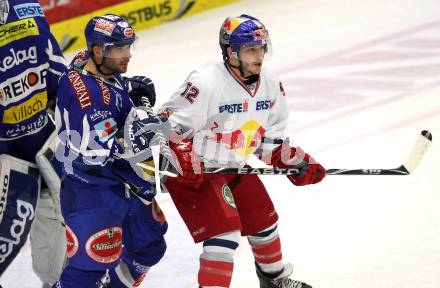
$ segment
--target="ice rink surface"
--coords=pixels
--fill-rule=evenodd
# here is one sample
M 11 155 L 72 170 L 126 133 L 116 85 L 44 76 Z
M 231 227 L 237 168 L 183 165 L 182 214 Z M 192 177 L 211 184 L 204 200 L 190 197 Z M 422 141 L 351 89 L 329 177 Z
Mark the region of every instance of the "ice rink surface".
M 288 133 L 303 149 L 311 154 L 327 168 L 394 168 L 403 163 L 421 130 L 428 129 L 433 133 L 433 142 L 424 159 L 414 173 L 408 176 L 328 176 L 322 183 L 308 187 L 295 187 L 283 176 L 267 176 L 263 178 L 280 215 L 280 232 L 285 260 L 294 263 L 294 278 L 310 283 L 316 288 L 440 288 L 440 168 L 440 19 L 438 0 L 353 0 L 349 1 L 261 0 L 241 2 L 139 33 L 138 54 L 133 57 L 129 67 L 130 75 L 147 74 L 155 80 L 159 104 L 169 97 L 193 68 L 207 61 L 222 59 L 217 37 L 219 28 L 226 16 L 247 13 L 261 19 L 271 34 L 274 54 L 265 65 L 275 71 L 284 83 L 291 113 Z M 200 245 L 194 245 L 168 195 L 163 193 L 158 197 L 171 225 L 167 234 L 168 250 L 162 261 L 152 269 L 141 287 L 183 288 L 196 286 Z M 0 281 L 4 288 L 41 287 L 31 269 L 30 249 L 28 243 Z M 232 288 L 258 287 L 249 246 L 244 237 L 237 253 Z

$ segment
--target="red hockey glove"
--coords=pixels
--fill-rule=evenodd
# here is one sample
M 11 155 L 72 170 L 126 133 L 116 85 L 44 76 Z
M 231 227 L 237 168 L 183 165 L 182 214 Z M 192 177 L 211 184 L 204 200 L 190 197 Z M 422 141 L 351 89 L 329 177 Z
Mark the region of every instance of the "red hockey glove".
M 271 160 L 271 164 L 275 167 L 286 168 L 296 168 L 300 170 L 300 173 L 295 175 L 288 175 L 287 177 L 294 185 L 299 186 L 318 183 L 325 177 L 326 173 L 324 167 L 314 160 L 311 156 L 306 153 L 299 147 L 295 148 L 288 145 L 283 144 L 275 150 L 272 154 Z
M 185 138 L 176 143 L 170 141 L 170 147 L 176 155 L 179 164 L 183 174 L 179 174 L 177 178 L 173 178 L 176 182 L 182 184 L 195 188 L 199 188 L 203 181 L 203 164 L 200 157 L 193 149 L 193 142 L 189 139 Z

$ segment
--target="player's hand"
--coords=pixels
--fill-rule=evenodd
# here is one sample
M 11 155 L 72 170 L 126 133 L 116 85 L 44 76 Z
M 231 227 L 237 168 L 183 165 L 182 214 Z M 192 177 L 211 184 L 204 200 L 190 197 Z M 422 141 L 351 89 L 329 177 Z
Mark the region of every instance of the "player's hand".
M 186 185 L 195 188 L 199 188 L 203 181 L 203 164 L 200 157 L 193 149 L 193 145 L 192 140 L 185 138 L 176 143 L 170 141 L 170 147 L 175 153 L 182 172 L 178 177 L 171 179 L 178 183 Z
M 126 123 L 128 129 L 129 135 L 124 135 L 124 137 L 131 145 L 133 152 L 137 153 L 158 144 L 158 140 L 157 133 L 161 131 L 167 131 L 171 130 L 170 125 L 166 116 L 158 115 L 151 115 L 143 119 L 139 119 L 133 116 L 133 120 L 127 120 Z M 137 113 L 133 109 L 131 113 Z
M 132 77 L 123 77 L 124 80 L 128 88 L 130 98 L 135 106 L 145 106 L 141 98 L 146 96 L 152 108 L 155 105 L 156 99 L 155 87 L 154 84 L 150 78 L 143 76 L 134 76 Z
M 288 145 L 282 144 L 278 149 L 273 152 L 271 162 L 274 167 L 287 168 L 294 168 L 299 169 L 300 173 L 293 175 L 288 175 L 287 177 L 294 185 L 298 186 L 302 186 L 310 184 L 314 184 L 320 182 L 325 177 L 326 173 L 324 167 L 313 159 L 311 156 L 306 153 L 299 147 L 295 148 Z

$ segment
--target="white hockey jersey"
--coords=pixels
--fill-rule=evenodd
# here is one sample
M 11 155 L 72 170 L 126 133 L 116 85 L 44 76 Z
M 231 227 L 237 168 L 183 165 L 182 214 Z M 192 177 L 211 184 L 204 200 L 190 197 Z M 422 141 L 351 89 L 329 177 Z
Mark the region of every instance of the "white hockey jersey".
M 184 83 L 160 109 L 160 112 L 167 112 L 172 128 L 180 133 L 190 131 L 193 138 L 195 151 L 200 155 L 206 167 L 240 167 L 244 165 L 248 157 L 257 149 L 263 137 L 271 139 L 285 139 L 284 133 L 288 120 L 289 111 L 281 82 L 270 72 L 263 69 L 257 82 L 249 86 L 242 82 L 235 71 L 223 62 L 209 63 L 194 71 L 188 76 Z

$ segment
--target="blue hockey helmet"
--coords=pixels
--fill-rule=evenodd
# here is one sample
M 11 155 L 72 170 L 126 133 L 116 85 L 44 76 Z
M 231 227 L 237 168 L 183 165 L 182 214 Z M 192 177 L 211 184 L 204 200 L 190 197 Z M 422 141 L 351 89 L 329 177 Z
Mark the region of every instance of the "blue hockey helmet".
M 107 15 L 93 17 L 87 24 L 85 30 L 85 34 L 87 45 L 88 51 L 91 55 L 93 45 L 99 45 L 103 47 L 104 53 L 106 52 L 106 48 L 110 46 L 118 46 L 129 45 L 133 44 L 136 39 L 134 31 L 131 25 L 123 18 L 117 15 L 113 14 L 105 14 Z
M 270 39 L 268 31 L 262 22 L 255 18 L 245 14 L 243 14 L 237 17 L 227 17 L 220 28 L 219 42 L 224 59 L 228 58 L 227 49 L 230 46 L 233 54 L 237 59 L 240 46 L 263 44 L 266 45 L 266 53 L 270 47 Z

